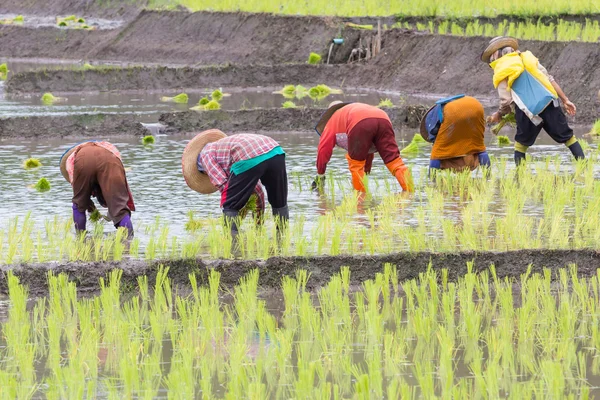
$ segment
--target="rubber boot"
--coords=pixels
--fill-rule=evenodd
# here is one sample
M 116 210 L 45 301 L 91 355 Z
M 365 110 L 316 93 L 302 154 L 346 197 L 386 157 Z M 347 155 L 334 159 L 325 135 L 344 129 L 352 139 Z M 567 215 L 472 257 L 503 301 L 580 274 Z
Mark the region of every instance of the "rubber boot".
M 132 224 L 131 219 L 129 214 L 126 214 L 119 223 L 118 222 L 115 226 L 117 229 L 121 227 L 123 227 L 127 228 L 128 232 L 128 239 L 133 239 L 134 235 L 133 225 Z
M 366 160 L 360 161 L 354 160 L 346 153 L 346 158 L 348 162 L 349 169 L 351 173 L 352 180 L 352 184 L 355 190 L 362 192 L 366 192 L 366 188 L 365 188 L 363 180 L 365 174 L 364 167 L 365 169 Z
M 400 157 L 398 158 L 386 164 L 385 164 L 388 169 L 395 177 L 404 191 L 410 192 L 414 192 L 414 185 L 412 177 L 410 172 L 407 166 L 405 165 Z
M 585 159 L 585 155 L 583 150 L 579 142 L 575 140 L 575 143 L 574 143 L 569 146 L 568 147 L 571 152 L 576 160 L 583 160 Z
M 273 208 L 273 215 L 276 221 L 277 227 L 278 229 L 283 228 L 287 225 L 289 218 L 289 209 L 287 205 L 286 206 L 278 208 Z

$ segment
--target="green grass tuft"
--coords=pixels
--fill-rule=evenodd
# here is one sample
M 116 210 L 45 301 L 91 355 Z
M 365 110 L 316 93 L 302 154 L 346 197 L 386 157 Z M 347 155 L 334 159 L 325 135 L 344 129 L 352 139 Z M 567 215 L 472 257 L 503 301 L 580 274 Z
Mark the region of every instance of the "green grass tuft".
M 214 100 L 219 101 L 223 98 L 223 94 L 221 90 L 217 89 L 212 92 L 211 97 Z
M 46 178 L 42 178 L 36 183 L 35 188 L 36 190 L 40 192 L 45 192 L 49 190 L 50 190 L 51 186 L 49 182 Z
M 385 99 L 381 99 L 377 107 L 382 108 L 390 108 L 394 106 L 391 100 L 392 99 L 387 98 Z
M 210 100 L 205 106 L 204 104 L 204 109 L 207 110 L 219 110 L 221 107 L 219 102 L 215 100 Z
M 317 64 L 321 61 L 322 57 L 318 54 L 313 52 L 311 52 L 308 59 L 308 64 L 316 65 Z
M 498 144 L 499 146 L 503 146 L 510 145 L 511 143 L 510 139 L 506 136 L 499 135 L 497 138 L 498 138 Z
M 165 96 L 161 97 L 161 101 L 164 102 L 172 102 L 180 104 L 187 104 L 189 100 L 188 95 L 184 93 L 181 93 L 177 95 L 172 97 Z
M 198 105 L 203 106 L 209 103 L 209 101 L 210 101 L 208 97 L 204 97 L 199 100 Z
M 143 137 L 142 142 L 145 145 L 150 145 L 155 143 L 155 139 L 154 136 L 150 135 L 148 135 Z
M 30 158 L 26 160 L 25 160 L 23 164 L 23 167 L 26 169 L 33 169 L 38 168 L 43 165 L 42 164 L 39 160 L 39 159 L 34 158 Z
M 282 105 L 283 108 L 295 108 L 297 107 L 295 103 L 291 101 L 285 101 Z

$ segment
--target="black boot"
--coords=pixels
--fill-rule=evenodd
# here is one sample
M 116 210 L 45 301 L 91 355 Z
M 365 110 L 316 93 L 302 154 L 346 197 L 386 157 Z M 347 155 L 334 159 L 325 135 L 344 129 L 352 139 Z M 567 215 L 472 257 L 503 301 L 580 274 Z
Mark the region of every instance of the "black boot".
M 576 142 L 569 146 L 568 147 L 569 149 L 575 158 L 577 160 L 581 160 L 585 159 L 585 156 L 582 148 L 579 142 Z
M 515 150 L 514 153 L 514 160 L 517 167 L 525 163 L 526 159 L 526 153 L 525 153 Z
M 273 208 L 273 215 L 276 220 L 276 222 L 278 230 L 286 226 L 289 219 L 289 210 L 287 204 L 286 206 L 279 208 Z
M 224 220 L 226 226 L 230 228 L 232 239 L 233 239 L 237 238 L 238 232 L 238 224 L 239 212 L 235 210 L 223 210 Z

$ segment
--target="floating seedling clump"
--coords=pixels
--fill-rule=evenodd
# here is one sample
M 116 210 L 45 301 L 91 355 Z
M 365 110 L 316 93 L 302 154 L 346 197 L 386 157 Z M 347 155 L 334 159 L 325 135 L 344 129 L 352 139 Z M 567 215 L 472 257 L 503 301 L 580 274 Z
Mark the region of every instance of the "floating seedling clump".
M 199 100 L 198 105 L 200 106 L 204 106 L 209 103 L 210 99 L 207 97 L 203 97 Z
M 7 78 L 8 72 L 8 68 L 7 63 L 4 63 L 0 64 L 0 80 L 6 80 Z
M 506 146 L 511 144 L 511 142 L 508 136 L 504 136 L 501 135 L 497 136 L 499 146 Z
M 424 140 L 422 136 L 419 134 L 415 134 L 412 139 L 410 143 L 401 150 L 400 151 L 401 154 L 415 154 L 419 152 L 420 148 L 420 146 L 426 145 L 428 142 Z
M 324 99 L 325 98 L 331 94 L 341 94 L 342 92 L 343 91 L 337 89 L 333 89 L 326 85 L 322 84 L 320 84 L 309 89 L 308 93 L 311 98 L 318 100 Z
M 161 101 L 164 102 L 171 102 L 181 104 L 187 104 L 189 100 L 188 95 L 184 93 L 181 93 L 177 95 L 172 97 L 165 96 L 161 97 Z
M 211 98 L 216 101 L 218 102 L 219 101 L 222 99 L 224 95 L 221 90 L 217 89 L 211 93 Z
M 391 100 L 392 99 L 387 98 L 385 99 L 381 99 L 377 107 L 382 108 L 390 108 L 394 106 Z
M 150 135 L 149 135 L 142 137 L 142 143 L 145 145 L 151 145 L 155 143 L 155 140 L 154 136 Z
M 40 192 L 45 192 L 50 190 L 51 186 L 49 182 L 46 178 L 42 178 L 36 183 L 35 188 L 36 190 Z
M 29 159 L 25 160 L 23 165 L 25 169 L 34 169 L 38 168 L 42 165 L 38 158 L 27 158 Z
M 66 99 L 64 98 L 55 96 L 51 93 L 44 93 L 44 94 L 41 99 L 42 103 L 46 105 L 51 105 L 55 103 L 60 102 L 66 101 Z
M 204 109 L 207 110 L 219 110 L 221 107 L 220 103 L 218 101 L 214 100 L 210 100 L 209 102 L 204 105 Z
M 322 57 L 318 54 L 313 52 L 311 52 L 308 59 L 308 64 L 316 65 L 317 64 L 321 61 Z
M 282 105 L 283 108 L 295 108 L 297 107 L 295 103 L 291 101 L 285 101 Z

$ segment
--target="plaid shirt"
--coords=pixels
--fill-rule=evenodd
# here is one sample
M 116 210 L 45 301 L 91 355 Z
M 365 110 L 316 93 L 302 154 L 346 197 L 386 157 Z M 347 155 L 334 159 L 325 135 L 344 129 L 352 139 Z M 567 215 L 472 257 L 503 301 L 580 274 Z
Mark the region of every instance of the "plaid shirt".
M 251 159 L 269 152 L 279 145 L 276 141 L 269 137 L 261 135 L 251 134 L 236 134 L 208 144 L 203 149 L 198 160 L 208 176 L 212 184 L 222 191 L 229 178 L 231 166 L 237 162 Z M 259 182 L 255 188 L 255 192 L 258 196 L 258 200 L 257 205 L 259 209 L 264 209 L 264 191 L 262 186 Z M 220 202 L 223 203 L 224 199 Z

